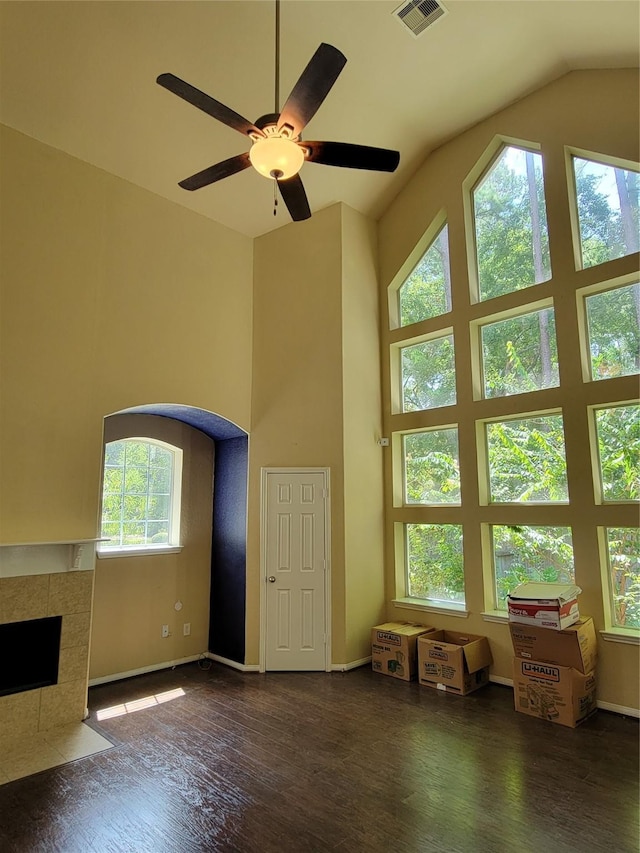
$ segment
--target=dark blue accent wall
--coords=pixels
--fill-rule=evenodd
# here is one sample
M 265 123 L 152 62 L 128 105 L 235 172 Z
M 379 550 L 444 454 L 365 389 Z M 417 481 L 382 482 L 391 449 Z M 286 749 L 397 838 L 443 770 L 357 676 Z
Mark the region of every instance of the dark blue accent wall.
M 209 649 L 213 653 L 240 663 L 245 663 L 246 547 L 248 447 L 248 438 L 244 436 L 216 441 L 214 485 Z

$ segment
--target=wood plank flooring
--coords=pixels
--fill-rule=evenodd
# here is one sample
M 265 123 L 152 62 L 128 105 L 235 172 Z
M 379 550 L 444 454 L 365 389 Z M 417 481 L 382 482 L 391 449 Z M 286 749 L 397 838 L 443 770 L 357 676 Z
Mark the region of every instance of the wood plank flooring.
M 196 663 L 90 689 L 90 724 L 116 744 L 112 750 L 0 786 L 0 853 L 218 853 L 430 853 L 529 853 L 552 850 L 556 853 L 638 853 L 638 721 L 601 711 L 575 731 L 515 713 L 511 689 L 493 684 L 464 698 L 373 674 L 367 667 L 343 674 L 297 673 L 243 674 L 216 664 L 204 672 Z M 119 714 L 97 722 L 98 711 L 116 706 Z

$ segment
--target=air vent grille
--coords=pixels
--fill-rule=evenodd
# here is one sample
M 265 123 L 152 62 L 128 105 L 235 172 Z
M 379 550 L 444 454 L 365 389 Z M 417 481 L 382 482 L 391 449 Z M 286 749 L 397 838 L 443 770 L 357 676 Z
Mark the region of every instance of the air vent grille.
M 393 15 L 416 37 L 423 33 L 427 28 L 446 14 L 446 9 L 439 3 L 434 0 L 409 0 L 394 10 Z

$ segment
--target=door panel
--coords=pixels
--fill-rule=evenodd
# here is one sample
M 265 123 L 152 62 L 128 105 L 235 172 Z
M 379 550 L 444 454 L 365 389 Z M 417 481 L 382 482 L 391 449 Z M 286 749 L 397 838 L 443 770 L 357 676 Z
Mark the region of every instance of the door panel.
M 266 473 L 264 542 L 266 575 L 264 579 L 266 600 L 265 661 L 267 670 L 324 670 L 326 665 L 325 641 L 326 629 L 325 573 L 326 569 L 326 479 L 323 472 L 303 472 L 295 470 Z

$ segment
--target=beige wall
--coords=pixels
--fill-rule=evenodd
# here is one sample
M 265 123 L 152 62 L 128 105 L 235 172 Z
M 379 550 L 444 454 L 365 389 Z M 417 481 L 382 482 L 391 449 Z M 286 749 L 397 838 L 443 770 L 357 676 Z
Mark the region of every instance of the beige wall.
M 143 437 L 161 440 L 183 449 L 181 528 L 182 551 L 170 554 L 100 558 L 96 562 L 90 669 L 90 679 L 127 672 L 203 653 L 208 649 L 211 555 L 214 442 L 200 431 L 169 418 L 141 415 L 114 415 L 105 420 L 104 443 L 130 437 Z M 161 638 L 161 626 L 169 624 L 170 637 Z M 191 634 L 187 638 L 183 634 L 184 622 L 190 622 Z M 176 602 L 182 603 L 182 609 L 175 611 Z
M 149 403 L 179 403 L 208 409 L 246 428 L 250 419 L 252 327 L 252 241 L 191 212 L 7 128 L 0 129 L 0 222 L 2 293 L 0 307 L 0 539 L 5 542 L 37 541 L 95 537 L 97 528 L 103 417 L 128 406 Z
M 265 467 L 327 467 L 331 469 L 331 537 L 332 629 L 335 655 L 344 656 L 344 548 L 342 456 L 341 221 L 340 205 L 317 212 L 310 220 L 289 224 L 254 241 L 254 350 L 252 416 L 250 447 L 248 568 L 247 573 L 247 663 L 257 663 L 259 650 L 260 533 L 260 468 Z
M 259 528 L 260 468 L 265 467 L 325 466 L 331 468 L 331 606 L 332 662 L 340 666 L 368 655 L 368 632 L 383 606 L 381 499 L 381 456 L 375 441 L 380 431 L 378 331 L 374 228 L 365 218 L 341 205 L 333 205 L 304 222 L 291 224 L 255 240 L 254 339 L 254 382 L 250 456 L 247 630 L 247 663 L 257 663 L 259 647 Z
M 632 399 L 638 395 L 637 377 L 625 377 L 605 382 L 583 383 L 578 352 L 575 290 L 601 279 L 606 280 L 637 271 L 637 255 L 584 271 L 575 270 L 569 213 L 564 145 L 572 146 L 633 161 L 638 158 L 638 71 L 575 71 L 481 123 L 431 154 L 382 219 L 379 232 L 382 305 L 387 305 L 387 289 L 409 255 L 440 212 L 445 209 L 449 227 L 454 312 L 443 323 L 454 327 L 458 373 L 458 403 L 454 416 L 459 428 L 464 504 L 460 509 L 429 510 L 393 508 L 391 498 L 391 455 L 386 453 L 386 534 L 387 596 L 390 601 L 397 593 L 393 568 L 393 522 L 445 520 L 464 524 L 468 619 L 426 611 L 420 612 L 388 606 L 389 618 L 419 619 L 426 623 L 490 636 L 495 659 L 493 675 L 510 679 L 512 654 L 507 625 L 485 621 L 481 613 L 493 605 L 485 602 L 480 535 L 481 523 L 525 523 L 518 507 L 479 507 L 475 439 L 475 420 L 503 414 L 504 398 L 472 401 L 469 322 L 485 313 L 511 308 L 535 299 L 554 296 L 562 387 L 534 393 L 535 403 L 522 402 L 522 411 L 562 407 L 566 432 L 571 438 L 567 452 L 570 477 L 571 506 L 534 508 L 527 523 L 566 524 L 572 526 L 577 583 L 582 587 L 581 610 L 594 618 L 598 630 L 605 627 L 596 536 L 596 525 L 638 525 L 637 506 L 596 507 L 594 501 L 587 427 L 587 405 Z M 496 299 L 494 310 L 470 301 L 462 184 L 497 135 L 540 144 L 544 165 L 553 280 L 530 289 Z M 638 708 L 638 646 L 616 643 L 600 638 L 599 699 L 625 707 Z M 388 432 L 439 424 L 437 411 L 391 415 L 389 403 L 390 386 L 389 345 L 408 336 L 406 329 L 389 330 L 388 317 L 382 317 L 384 422 Z M 435 331 L 444 321 L 437 319 L 416 324 L 409 335 Z
M 361 660 L 370 655 L 370 628 L 381 621 L 385 614 L 384 595 L 383 535 L 384 531 L 383 504 L 383 449 L 377 444 L 382 435 L 379 346 L 379 310 L 377 278 L 377 237 L 375 225 L 351 208 L 342 205 L 342 290 L 344 482 L 345 570 L 345 601 L 346 663 Z

